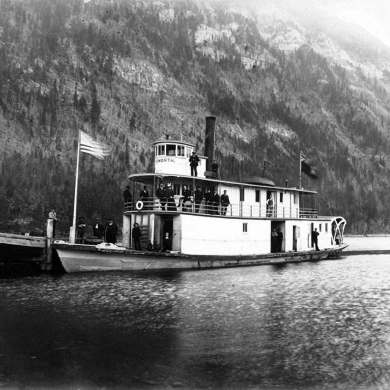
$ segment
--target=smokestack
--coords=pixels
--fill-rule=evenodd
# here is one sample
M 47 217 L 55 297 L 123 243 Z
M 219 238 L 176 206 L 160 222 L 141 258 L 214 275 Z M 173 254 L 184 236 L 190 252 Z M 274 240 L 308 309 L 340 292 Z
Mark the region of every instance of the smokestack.
M 206 171 L 212 171 L 212 165 L 214 158 L 215 133 L 215 125 L 216 117 L 212 116 L 208 116 L 210 117 L 206 117 L 206 123 L 205 142 L 205 146 L 204 155 L 208 158 L 206 164 Z

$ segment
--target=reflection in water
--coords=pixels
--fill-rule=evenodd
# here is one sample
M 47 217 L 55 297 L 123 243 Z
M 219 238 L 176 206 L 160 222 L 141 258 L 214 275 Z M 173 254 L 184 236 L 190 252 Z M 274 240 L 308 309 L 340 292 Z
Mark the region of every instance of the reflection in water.
M 390 259 L 388 255 L 374 256 L 351 256 L 338 261 L 296 264 L 279 267 L 267 266 L 205 271 L 190 271 L 167 274 L 104 273 L 73 275 L 68 274 L 60 277 L 44 276 L 0 280 L 0 387 L 18 389 L 127 389 L 203 388 L 220 389 L 385 389 L 390 388 L 390 317 L 389 313 L 390 289 Z

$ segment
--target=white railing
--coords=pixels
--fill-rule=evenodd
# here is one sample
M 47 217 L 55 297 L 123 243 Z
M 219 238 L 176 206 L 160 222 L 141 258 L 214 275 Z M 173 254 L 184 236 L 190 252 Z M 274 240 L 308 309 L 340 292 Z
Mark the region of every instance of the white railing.
M 176 195 L 175 199 L 167 200 L 161 200 L 156 197 L 144 198 L 142 202 L 137 202 L 133 204 L 125 204 L 125 211 L 148 211 L 173 212 L 171 211 L 196 213 L 212 215 L 217 215 L 250 218 L 271 218 L 275 219 L 302 218 L 316 218 L 319 210 L 315 209 L 292 207 L 285 207 L 281 205 L 272 206 L 262 205 L 258 203 L 250 204 L 243 202 L 236 204 L 231 204 L 225 207 L 220 204 L 207 203 L 204 199 L 201 203 L 188 201 L 185 203 L 182 202 L 180 197 Z

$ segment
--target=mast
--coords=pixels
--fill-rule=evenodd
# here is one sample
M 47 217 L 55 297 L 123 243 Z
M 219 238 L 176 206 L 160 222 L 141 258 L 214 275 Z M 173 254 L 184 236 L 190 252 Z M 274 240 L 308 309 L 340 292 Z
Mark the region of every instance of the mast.
M 80 143 L 81 139 L 80 130 L 78 132 L 78 140 L 77 161 L 76 170 L 75 187 L 74 204 L 73 219 L 72 228 L 71 226 L 70 233 L 69 242 L 73 244 L 75 243 L 76 231 L 76 225 L 77 205 L 78 184 L 79 169 L 80 151 Z

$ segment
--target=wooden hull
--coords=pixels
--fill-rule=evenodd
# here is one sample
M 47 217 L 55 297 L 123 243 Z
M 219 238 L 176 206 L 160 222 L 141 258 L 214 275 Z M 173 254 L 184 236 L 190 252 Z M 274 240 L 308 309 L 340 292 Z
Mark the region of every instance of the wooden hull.
M 182 254 L 166 253 L 160 253 L 149 251 L 141 252 L 130 250 L 98 249 L 93 246 L 86 245 L 52 244 L 57 253 L 60 261 L 65 271 L 71 273 L 76 272 L 99 271 L 132 271 L 165 270 L 205 269 L 216 268 L 237 267 L 270 264 L 277 264 L 321 260 L 339 258 L 343 249 L 348 246 L 345 244 L 341 245 L 319 251 L 311 251 L 276 253 L 247 256 L 187 256 Z

